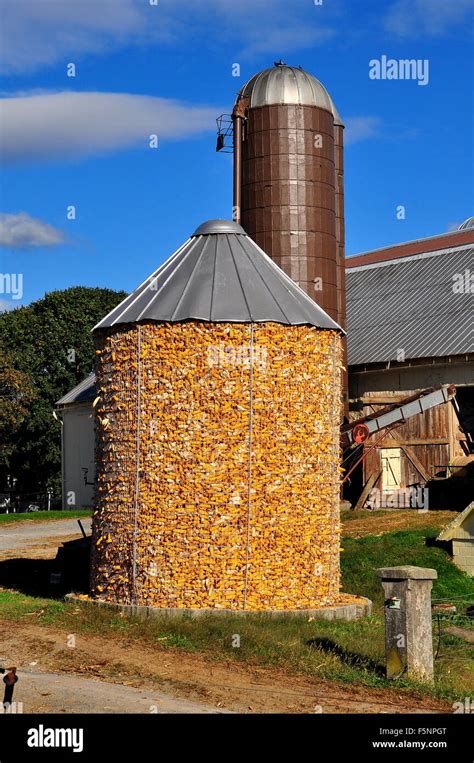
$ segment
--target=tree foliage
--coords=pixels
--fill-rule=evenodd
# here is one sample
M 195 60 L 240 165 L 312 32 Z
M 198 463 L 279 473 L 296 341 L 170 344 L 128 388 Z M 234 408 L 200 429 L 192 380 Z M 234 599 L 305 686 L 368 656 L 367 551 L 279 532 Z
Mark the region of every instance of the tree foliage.
M 0 448 L 2 452 L 0 463 L 0 490 L 5 487 L 7 474 L 17 477 L 17 489 L 23 492 L 44 490 L 47 485 L 59 487 L 61 464 L 61 439 L 60 424 L 53 416 L 55 402 L 85 377 L 94 367 L 94 350 L 91 333 L 92 327 L 125 297 L 126 293 L 100 288 L 74 287 L 63 291 L 53 291 L 33 304 L 0 314 Z
M 0 452 L 0 467 L 8 468 L 10 459 L 14 450 L 14 442 L 11 434 L 16 432 L 28 413 L 29 406 L 34 398 L 34 392 L 28 376 L 23 372 L 16 370 L 4 346 L 0 345 L 0 441 L 1 445 Z

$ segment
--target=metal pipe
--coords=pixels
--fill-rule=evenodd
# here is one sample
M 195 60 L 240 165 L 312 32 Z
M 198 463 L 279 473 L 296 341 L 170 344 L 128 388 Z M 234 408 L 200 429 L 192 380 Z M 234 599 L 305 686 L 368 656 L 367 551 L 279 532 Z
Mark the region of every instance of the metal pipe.
M 242 186 L 242 117 L 234 112 L 232 116 L 233 122 L 233 213 L 232 217 L 235 223 L 241 224 Z

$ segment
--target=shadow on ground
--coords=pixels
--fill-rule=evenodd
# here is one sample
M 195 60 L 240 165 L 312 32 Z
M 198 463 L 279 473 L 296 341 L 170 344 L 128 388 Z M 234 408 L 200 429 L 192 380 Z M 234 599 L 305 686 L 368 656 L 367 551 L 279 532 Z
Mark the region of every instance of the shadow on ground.
M 70 592 L 85 593 L 89 592 L 89 572 L 90 538 L 81 539 L 62 544 L 55 559 L 16 558 L 0 561 L 0 586 L 19 591 L 27 595 L 56 598 Z
M 347 650 L 342 647 L 331 639 L 322 637 L 312 639 L 306 642 L 306 645 L 324 652 L 332 654 L 340 659 L 344 663 L 353 667 L 366 669 L 380 676 L 385 677 L 385 667 L 378 662 L 370 658 Z

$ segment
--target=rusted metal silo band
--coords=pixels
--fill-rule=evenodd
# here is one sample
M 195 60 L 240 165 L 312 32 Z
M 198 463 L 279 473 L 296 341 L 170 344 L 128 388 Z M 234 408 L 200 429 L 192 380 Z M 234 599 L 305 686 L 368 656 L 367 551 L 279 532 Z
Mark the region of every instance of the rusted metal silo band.
M 138 524 L 139 491 L 140 481 L 140 445 L 141 403 L 141 324 L 138 324 L 137 355 L 137 425 L 136 448 L 136 462 L 135 485 L 134 516 L 134 524 L 132 540 L 132 586 L 131 597 L 134 604 L 137 602 L 137 588 L 136 584 L 137 570 L 137 546 Z
M 243 609 L 246 610 L 250 551 L 250 528 L 251 506 L 252 452 L 252 438 L 253 416 L 253 376 L 254 354 L 254 324 L 250 323 L 250 350 L 249 389 L 249 426 L 248 469 L 248 485 L 247 508 L 246 548 L 245 572 L 243 598 Z

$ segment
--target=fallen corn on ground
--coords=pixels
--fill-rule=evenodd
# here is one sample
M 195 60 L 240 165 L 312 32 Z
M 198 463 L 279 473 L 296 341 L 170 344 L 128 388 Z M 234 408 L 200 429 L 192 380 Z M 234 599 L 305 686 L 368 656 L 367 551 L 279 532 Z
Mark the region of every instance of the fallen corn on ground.
M 107 601 L 176 608 L 220 608 L 256 610 L 309 608 L 337 603 L 340 589 L 339 453 L 341 341 L 337 332 L 276 324 L 150 323 L 119 326 L 97 336 L 98 367 L 97 442 L 97 507 L 93 523 L 92 594 Z

